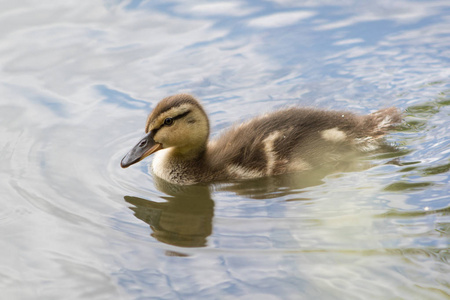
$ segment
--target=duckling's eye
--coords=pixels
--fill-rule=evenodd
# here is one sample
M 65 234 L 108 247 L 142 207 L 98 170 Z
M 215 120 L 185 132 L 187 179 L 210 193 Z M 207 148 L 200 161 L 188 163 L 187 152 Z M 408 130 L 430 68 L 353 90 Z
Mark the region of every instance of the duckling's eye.
M 164 121 L 164 125 L 165 125 L 169 126 L 173 124 L 173 118 L 166 118 Z

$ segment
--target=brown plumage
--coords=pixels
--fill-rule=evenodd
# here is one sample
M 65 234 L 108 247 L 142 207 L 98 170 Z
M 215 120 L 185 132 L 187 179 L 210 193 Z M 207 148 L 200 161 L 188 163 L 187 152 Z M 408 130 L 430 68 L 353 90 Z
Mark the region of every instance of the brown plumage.
M 293 172 L 309 170 L 321 165 L 338 161 L 359 153 L 375 150 L 382 144 L 382 136 L 395 124 L 401 122 L 401 115 L 397 109 L 392 107 L 367 115 L 361 116 L 345 111 L 329 111 L 310 108 L 288 108 L 260 116 L 233 127 L 215 140 L 208 142 L 209 130 L 209 122 L 206 114 L 199 102 L 189 95 L 179 94 L 164 99 L 159 103 L 148 117 L 145 129 L 146 135 L 122 160 L 121 167 L 126 167 L 157 151 L 152 165 L 154 174 L 170 182 L 180 184 L 255 178 Z

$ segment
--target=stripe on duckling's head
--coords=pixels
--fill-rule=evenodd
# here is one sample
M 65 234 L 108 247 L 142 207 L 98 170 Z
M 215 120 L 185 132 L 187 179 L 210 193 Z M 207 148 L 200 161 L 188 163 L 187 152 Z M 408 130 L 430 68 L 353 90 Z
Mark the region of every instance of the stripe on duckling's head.
M 179 94 L 171 96 L 165 98 L 160 101 L 148 117 L 146 122 L 145 129 L 146 133 L 155 128 L 161 126 L 166 118 L 175 118 L 185 116 L 191 111 L 193 107 L 197 108 L 199 110 L 206 116 L 206 114 L 204 110 L 197 100 L 193 96 L 186 94 Z

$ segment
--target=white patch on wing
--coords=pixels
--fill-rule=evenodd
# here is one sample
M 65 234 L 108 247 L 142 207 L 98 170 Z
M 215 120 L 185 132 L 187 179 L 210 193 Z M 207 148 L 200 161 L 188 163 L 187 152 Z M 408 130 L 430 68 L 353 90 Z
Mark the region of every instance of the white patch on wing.
M 280 131 L 274 131 L 268 136 L 263 140 L 264 148 L 267 159 L 267 168 L 266 175 L 272 175 L 274 166 L 277 159 L 276 152 L 275 154 L 274 148 L 274 144 L 275 140 L 282 136 Z
M 322 138 L 328 141 L 335 142 L 337 142 L 344 141 L 346 138 L 347 137 L 345 133 L 337 128 L 337 127 L 334 128 L 325 130 L 321 132 L 321 134 Z
M 296 158 L 298 159 L 293 159 L 289 164 L 288 170 L 291 172 L 303 171 L 312 169 L 312 166 L 307 162 L 300 158 Z
M 238 179 L 249 179 L 261 177 L 264 175 L 262 172 L 256 170 L 252 170 L 241 166 L 235 165 L 231 165 L 227 167 L 227 171 L 231 176 L 235 176 L 237 180 Z

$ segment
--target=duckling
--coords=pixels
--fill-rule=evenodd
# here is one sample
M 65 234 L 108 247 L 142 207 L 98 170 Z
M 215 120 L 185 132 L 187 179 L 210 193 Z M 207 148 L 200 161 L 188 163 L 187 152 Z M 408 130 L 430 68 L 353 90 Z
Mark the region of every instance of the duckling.
M 338 161 L 356 154 L 375 150 L 383 144 L 381 137 L 397 123 L 401 121 L 401 113 L 394 107 L 383 109 L 371 114 L 361 116 L 345 111 L 331 111 L 309 108 L 291 107 L 260 116 L 233 127 L 215 140 L 208 141 L 210 129 L 208 117 L 200 103 L 193 96 L 186 94 L 178 94 L 162 99 L 147 118 L 145 129 L 146 136 L 128 152 L 121 162 L 121 167 L 126 168 L 155 153 L 152 165 L 153 174 L 169 182 L 182 185 L 257 178 L 287 173 L 311 170 L 321 165 Z

